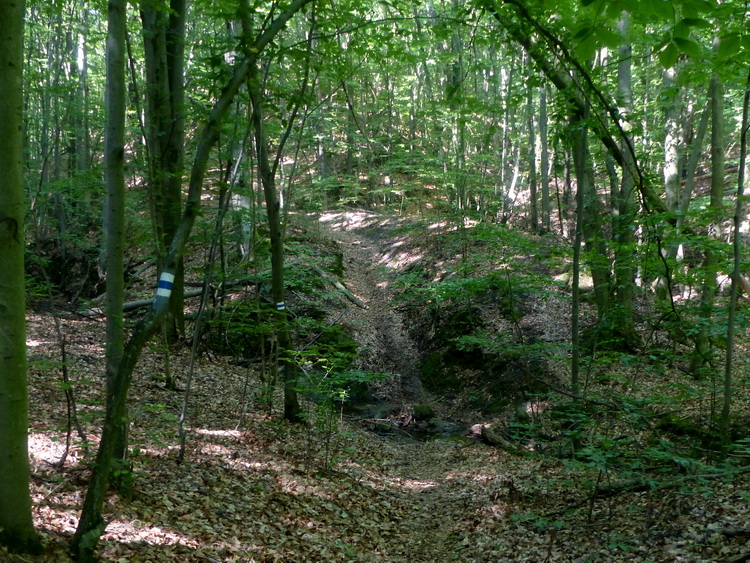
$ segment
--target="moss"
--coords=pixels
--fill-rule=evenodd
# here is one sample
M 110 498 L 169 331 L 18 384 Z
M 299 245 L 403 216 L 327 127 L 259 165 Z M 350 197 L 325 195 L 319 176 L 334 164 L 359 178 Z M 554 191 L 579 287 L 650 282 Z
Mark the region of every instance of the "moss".
M 419 404 L 414 407 L 413 412 L 414 419 L 418 421 L 423 421 L 431 419 L 435 417 L 435 412 L 432 406 L 427 404 Z
M 457 390 L 460 386 L 460 380 L 455 371 L 447 368 L 443 360 L 443 355 L 437 351 L 428 356 L 422 365 L 421 372 L 421 380 L 426 389 L 429 391 L 437 392 L 449 390 Z

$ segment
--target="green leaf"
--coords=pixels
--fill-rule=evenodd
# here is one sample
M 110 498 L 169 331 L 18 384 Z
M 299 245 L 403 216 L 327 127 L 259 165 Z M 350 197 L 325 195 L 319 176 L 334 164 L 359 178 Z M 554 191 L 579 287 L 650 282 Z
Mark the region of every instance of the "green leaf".
M 684 0 L 682 8 L 683 8 L 683 12 L 686 17 L 697 17 L 698 14 L 712 14 L 716 8 L 709 0 Z
M 691 28 L 706 29 L 711 29 L 712 25 L 706 20 L 702 18 L 685 18 L 679 22 Z
M 718 52 L 717 54 L 719 59 L 727 59 L 735 57 L 741 46 L 741 40 L 739 35 L 735 33 L 720 36 Z
M 674 7 L 670 1 L 660 0 L 654 0 L 645 4 L 650 7 L 653 14 L 662 19 L 667 20 L 674 18 Z
M 619 47 L 622 42 L 622 37 L 620 33 L 604 26 L 600 26 L 595 29 L 595 37 L 598 43 L 612 49 Z
M 674 42 L 670 42 L 659 54 L 658 57 L 661 64 L 664 68 L 672 68 L 676 63 L 678 59 L 680 52 Z
M 678 47 L 681 52 L 693 58 L 702 58 L 704 54 L 701 46 L 697 43 L 689 39 L 685 39 L 677 37 L 674 37 L 673 40 L 674 44 Z
M 685 18 L 677 23 L 674 27 L 672 31 L 673 37 L 686 39 L 689 38 L 691 31 L 691 26 L 687 24 Z
M 591 36 L 593 32 L 592 28 L 588 26 L 584 26 L 577 30 L 573 35 L 573 39 L 577 41 L 581 41 L 586 39 L 586 38 Z
M 596 43 L 592 34 L 589 34 L 581 41 L 576 46 L 576 52 L 581 59 L 582 60 L 588 60 L 592 58 L 595 52 L 597 47 Z

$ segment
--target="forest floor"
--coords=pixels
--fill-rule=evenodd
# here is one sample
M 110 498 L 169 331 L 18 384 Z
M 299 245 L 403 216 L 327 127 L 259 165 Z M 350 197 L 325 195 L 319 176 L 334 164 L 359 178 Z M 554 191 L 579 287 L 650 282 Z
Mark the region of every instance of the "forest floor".
M 343 255 L 346 285 L 368 308 L 348 303 L 336 319 L 352 328 L 368 368 L 403 374 L 401 379 L 383 382 L 377 391 L 392 404 L 387 416 L 351 416 L 336 412 L 313 414 L 310 425 L 288 425 L 253 401 L 260 388 L 254 369 L 223 358 L 201 357 L 195 367 L 185 460 L 178 464 L 177 416 L 184 396 L 164 389 L 155 376 L 163 372 L 163 355 L 157 346 L 147 348 L 134 378 L 130 406 L 135 488 L 131 500 L 109 494 L 104 517 L 110 522 L 99 548 L 103 561 L 303 562 L 350 561 L 376 562 L 615 561 L 746 561 L 750 552 L 750 496 L 744 475 L 728 481 L 685 474 L 678 485 L 649 490 L 611 489 L 611 494 L 595 494 L 610 485 L 608 475 L 563 458 L 496 448 L 461 433 L 418 440 L 407 424 L 414 405 L 426 397 L 418 382 L 419 349 L 406 328 L 409 321 L 394 301 L 393 272 L 418 257 L 420 245 L 394 234 L 398 221 L 360 212 L 320 216 L 320 235 L 335 237 Z M 74 532 L 89 473 L 83 443 L 76 435 L 63 465 L 58 464 L 66 445 L 67 407 L 60 380 L 60 353 L 52 316 L 35 314 L 29 318 L 32 484 L 35 522 L 47 546 L 46 554 L 36 560 L 0 553 L 0 561 L 67 561 L 67 547 Z M 102 411 L 104 323 L 99 319 L 70 316 L 61 320 L 66 339 L 68 365 L 89 447 L 94 450 Z M 189 348 L 180 348 L 171 353 L 171 369 L 183 387 L 189 368 Z M 372 425 L 387 418 L 395 430 L 379 435 Z M 460 425 L 485 422 L 464 413 L 455 422 Z

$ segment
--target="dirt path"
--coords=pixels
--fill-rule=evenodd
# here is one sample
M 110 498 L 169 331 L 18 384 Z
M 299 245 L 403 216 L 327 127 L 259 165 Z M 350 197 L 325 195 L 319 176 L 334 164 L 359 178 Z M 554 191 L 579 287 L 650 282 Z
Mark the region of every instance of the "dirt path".
M 420 360 L 418 352 L 405 326 L 402 313 L 394 302 L 393 282 L 397 269 L 415 259 L 415 255 L 404 246 L 404 241 L 394 238 L 390 234 L 397 225 L 396 219 L 363 211 L 350 211 L 324 214 L 318 223 L 339 243 L 345 269 L 344 280 L 349 290 L 367 304 L 367 309 L 350 307 L 340 320 L 353 328 L 355 338 L 361 346 L 360 358 L 364 369 L 400 374 L 398 382 L 400 389 L 383 389 L 389 401 L 412 403 L 420 399 L 422 391 L 418 376 Z
M 495 468 L 492 476 L 483 476 L 488 469 L 497 467 L 504 455 L 469 439 L 401 440 L 398 433 L 395 437 L 383 438 L 381 451 L 393 504 L 406 507 L 393 529 L 393 537 L 388 543 L 389 559 L 393 561 L 432 561 L 461 560 L 467 536 L 466 517 L 477 511 L 486 499 L 488 482 L 495 482 L 498 472 Z M 406 328 L 407 321 L 394 299 L 393 281 L 399 270 L 419 258 L 418 250 L 395 231 L 400 225 L 399 219 L 360 211 L 324 214 L 320 219 L 320 226 L 339 243 L 345 268 L 344 281 L 348 288 L 367 305 L 367 309 L 349 307 L 343 320 L 354 329 L 356 339 L 363 347 L 362 360 L 365 368 L 401 374 L 401 389 L 384 389 L 390 402 L 399 397 L 406 408 L 426 399 L 418 378 L 420 361 L 419 353 Z

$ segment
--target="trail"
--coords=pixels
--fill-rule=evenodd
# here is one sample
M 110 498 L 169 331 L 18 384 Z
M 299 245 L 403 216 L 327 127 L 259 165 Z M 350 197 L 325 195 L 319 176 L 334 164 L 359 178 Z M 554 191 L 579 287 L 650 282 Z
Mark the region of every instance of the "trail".
M 397 439 L 382 437 L 381 450 L 392 504 L 406 507 L 401 516 L 394 515 L 393 537 L 388 542 L 388 560 L 393 561 L 428 561 L 465 560 L 468 537 L 467 517 L 477 513 L 486 502 L 488 487 L 503 480 L 500 468 L 506 455 L 467 438 L 422 440 Z M 362 345 L 361 360 L 364 368 L 400 374 L 400 387 L 383 389 L 385 400 L 399 403 L 407 409 L 427 399 L 419 381 L 420 354 L 407 329 L 407 321 L 394 298 L 393 282 L 399 271 L 421 257 L 420 250 L 405 236 L 400 236 L 397 230 L 405 220 L 362 211 L 323 214 L 319 220 L 321 227 L 338 242 L 345 268 L 344 282 L 353 293 L 367 304 L 367 309 L 349 306 L 342 320 L 353 328 L 355 339 Z
M 412 403 L 420 399 L 422 391 L 418 376 L 420 360 L 416 346 L 408 331 L 402 314 L 394 300 L 393 281 L 398 269 L 417 258 L 402 239 L 392 237 L 390 233 L 397 226 L 396 219 L 364 211 L 349 211 L 336 213 L 326 213 L 320 217 L 319 223 L 339 244 L 345 268 L 344 280 L 348 288 L 367 305 L 367 309 L 349 307 L 340 320 L 353 328 L 355 340 L 361 345 L 360 356 L 361 368 L 401 375 L 396 381 L 399 388 L 387 388 L 382 391 L 389 396 L 379 397 L 393 402 Z

